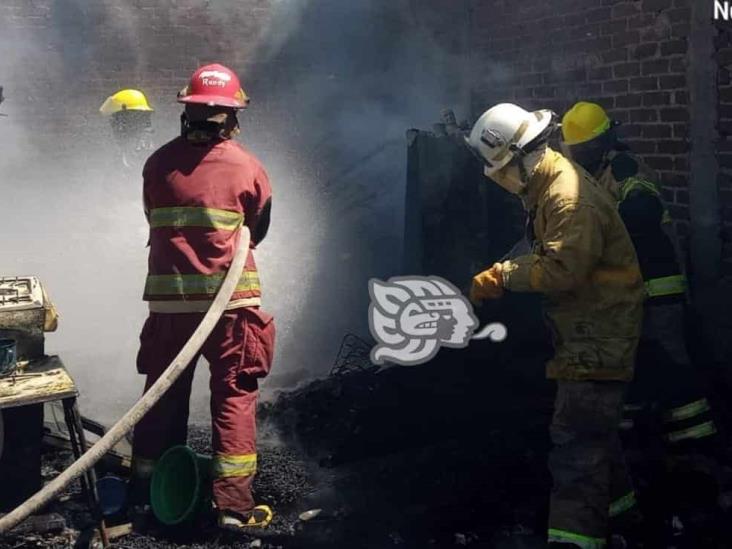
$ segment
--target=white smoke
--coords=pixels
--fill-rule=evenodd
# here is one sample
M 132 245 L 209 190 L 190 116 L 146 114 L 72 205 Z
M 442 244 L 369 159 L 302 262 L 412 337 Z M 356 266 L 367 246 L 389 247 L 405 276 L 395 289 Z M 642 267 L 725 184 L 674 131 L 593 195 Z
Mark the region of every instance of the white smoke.
M 179 109 L 173 95 L 198 63 L 216 61 L 236 66 L 254 103 L 241 117 L 243 141 L 264 161 L 275 191 L 272 228 L 257 254 L 264 286 L 264 305 L 278 320 L 278 349 L 273 375 L 262 385 L 265 391 L 328 372 L 345 331 L 367 334 L 368 279 L 399 273 L 406 156 L 405 131 L 411 127 L 430 127 L 444 106 L 456 106 L 460 117 L 468 112 L 463 57 L 446 51 L 406 2 L 381 0 L 270 0 L 266 2 L 192 0 L 156 4 L 147 10 L 130 1 L 46 0 L 32 4 L 52 27 L 46 35 L 2 21 L 9 32 L 0 32 L 0 81 L 8 99 L 0 108 L 10 116 L 0 119 L 0 224 L 5 239 L 0 250 L 0 274 L 37 274 L 44 281 L 62 316 L 58 333 L 48 335 L 47 350 L 62 355 L 81 388 L 83 412 L 106 421 L 114 419 L 138 397 L 143 379 L 134 370 L 138 334 L 147 312 L 140 298 L 146 270 L 146 226 L 141 210 L 140 169 L 123 170 L 110 138 L 108 123 L 96 111 L 106 96 L 124 87 L 143 87 L 156 110 L 153 120 L 157 145 L 177 135 Z M 207 373 L 201 364 L 191 405 L 195 420 L 207 415 Z M 259 22 L 253 34 L 240 31 L 254 17 Z

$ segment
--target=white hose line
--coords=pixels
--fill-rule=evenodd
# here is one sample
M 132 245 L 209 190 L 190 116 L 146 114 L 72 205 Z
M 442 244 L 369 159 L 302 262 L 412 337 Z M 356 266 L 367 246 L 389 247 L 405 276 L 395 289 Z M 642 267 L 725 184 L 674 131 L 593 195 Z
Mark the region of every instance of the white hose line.
M 171 386 L 198 352 L 220 319 L 239 281 L 244 268 L 249 249 L 250 233 L 248 227 L 242 226 L 239 246 L 221 286 L 205 316 L 190 338 L 160 377 L 140 399 L 103 437 L 69 467 L 39 491 L 11 512 L 0 518 L 0 535 L 11 529 L 44 506 L 70 483 L 88 470 L 108 452 L 140 420 Z

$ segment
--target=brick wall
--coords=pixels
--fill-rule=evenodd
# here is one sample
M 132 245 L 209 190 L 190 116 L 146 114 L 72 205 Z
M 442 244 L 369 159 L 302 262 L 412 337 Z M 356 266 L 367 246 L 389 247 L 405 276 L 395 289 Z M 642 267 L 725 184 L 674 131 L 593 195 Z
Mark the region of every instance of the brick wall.
M 717 28 L 717 35 L 715 41 L 715 45 L 717 56 L 719 94 L 718 99 L 717 112 L 719 119 L 717 128 L 718 136 L 716 151 L 720 171 L 718 180 L 719 188 L 719 197 L 723 223 L 723 273 L 728 276 L 732 275 L 732 79 L 730 75 L 732 68 L 732 23 L 728 24 L 718 23 Z
M 663 191 L 681 235 L 687 236 L 689 229 L 689 193 L 687 187 L 689 159 L 689 100 L 686 71 L 691 0 L 580 0 L 526 1 L 499 0 L 474 3 L 472 22 L 475 51 L 473 65 L 477 74 L 472 100 L 474 115 L 497 101 L 509 100 L 530 108 L 550 108 L 561 114 L 577 100 L 595 101 L 605 106 L 613 117 L 623 123 L 621 135 L 662 177 Z M 732 100 L 732 88 L 727 96 Z
M 215 3 L 198 0 L 132 0 L 127 2 L 59 0 L 7 0 L 0 3 L 0 42 L 4 55 L 0 62 L 0 81 L 5 87 L 9 108 L 23 114 L 30 131 L 37 135 L 45 134 L 63 148 L 63 140 L 57 140 L 58 135 L 80 136 L 99 123 L 97 109 L 105 98 L 118 89 L 133 86 L 145 90 L 151 100 L 160 106 L 170 103 L 196 66 L 220 59 L 245 75 L 255 66 L 259 34 L 269 28 L 269 0 L 248 0 L 246 9 L 241 9 L 241 2 L 222 0 Z

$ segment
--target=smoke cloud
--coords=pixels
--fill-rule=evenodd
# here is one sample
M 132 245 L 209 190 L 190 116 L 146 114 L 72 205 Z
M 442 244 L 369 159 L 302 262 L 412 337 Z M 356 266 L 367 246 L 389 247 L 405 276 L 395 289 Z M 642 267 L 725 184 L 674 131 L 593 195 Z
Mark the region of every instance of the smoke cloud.
M 267 2 L 193 0 L 90 2 L 75 0 L 33 2 L 44 32 L 8 17 L 2 20 L 0 78 L 8 99 L 0 109 L 10 116 L 0 119 L 0 227 L 5 237 L 0 252 L 0 274 L 38 274 L 63 315 L 58 332 L 47 337 L 47 351 L 61 355 L 81 387 L 83 413 L 111 422 L 138 398 L 143 381 L 134 368 L 138 333 L 147 312 L 140 298 L 145 274 L 147 228 L 142 214 L 140 164 L 125 168 L 112 141 L 108 123 L 96 111 L 107 96 L 124 87 L 141 87 L 154 105 L 154 141 L 159 145 L 177 135 L 179 107 L 173 97 L 197 64 L 216 61 L 236 67 L 254 103 L 241 117 L 243 142 L 261 158 L 270 175 L 275 193 L 272 227 L 257 256 L 263 281 L 264 307 L 275 315 L 279 333 L 275 369 L 262 387 L 265 398 L 273 390 L 328 373 L 345 332 L 367 335 L 368 278 L 398 275 L 401 263 L 406 155 L 405 131 L 412 127 L 430 127 L 444 106 L 455 107 L 459 117 L 467 116 L 468 86 L 462 21 L 436 22 L 419 1 L 353 0 L 271 0 Z M 204 421 L 207 414 L 207 374 L 200 364 L 192 404 L 193 420 Z

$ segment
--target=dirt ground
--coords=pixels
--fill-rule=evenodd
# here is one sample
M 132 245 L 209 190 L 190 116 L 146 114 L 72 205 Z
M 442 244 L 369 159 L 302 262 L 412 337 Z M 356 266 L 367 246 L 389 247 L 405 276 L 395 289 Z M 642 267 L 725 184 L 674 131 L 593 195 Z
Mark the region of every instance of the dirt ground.
M 522 344 L 520 340 L 511 345 L 495 346 L 481 342 L 464 351 L 443 350 L 430 364 L 415 368 L 398 367 L 380 371 L 356 368 L 312 382 L 260 406 L 260 463 L 255 485 L 257 501 L 273 506 L 277 518 L 264 535 L 252 540 L 219 533 L 204 521 L 195 528 L 130 535 L 114 542 L 114 548 L 197 548 L 220 547 L 381 549 L 392 548 L 542 548 L 551 478 L 545 464 L 550 446 L 547 429 L 551 415 L 554 387 L 544 379 L 543 363 L 549 350 L 546 346 Z M 645 452 L 633 439 L 628 439 L 628 455 L 637 477 L 641 504 L 658 530 L 658 547 L 719 548 L 731 546 L 730 515 L 718 505 L 718 486 L 706 487 L 694 474 L 664 480 L 665 490 L 658 490 Z M 68 531 L 55 536 L 26 536 L 4 540 L 2 547 L 69 547 L 92 523 L 75 490 L 51 508 L 67 518 Z M 199 452 L 210 452 L 209 429 L 195 426 L 189 432 L 189 445 Z M 61 470 L 68 456 L 46 455 L 44 473 L 48 479 Z M 320 514 L 309 521 L 297 520 L 302 512 L 320 508 Z

